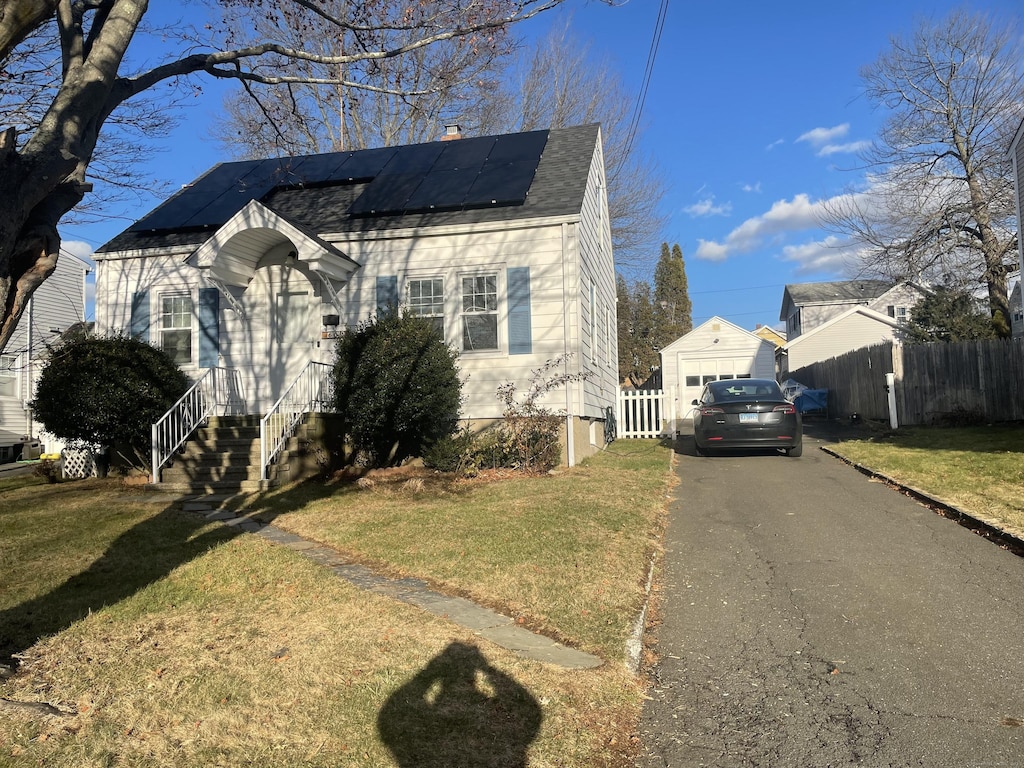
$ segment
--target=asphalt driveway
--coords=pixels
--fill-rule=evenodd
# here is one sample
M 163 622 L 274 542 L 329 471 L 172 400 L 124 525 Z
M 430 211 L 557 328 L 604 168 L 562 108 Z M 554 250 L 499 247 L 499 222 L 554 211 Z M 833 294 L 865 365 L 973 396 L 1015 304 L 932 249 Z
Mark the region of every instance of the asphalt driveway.
M 812 425 L 807 432 L 803 459 L 751 452 L 707 459 L 695 456 L 691 437 L 679 439 L 679 483 L 670 513 L 660 605 L 661 623 L 654 648 L 659 657 L 641 727 L 645 753 L 639 766 L 794 766 L 1024 766 L 1024 561 L 817 449 L 831 435 Z

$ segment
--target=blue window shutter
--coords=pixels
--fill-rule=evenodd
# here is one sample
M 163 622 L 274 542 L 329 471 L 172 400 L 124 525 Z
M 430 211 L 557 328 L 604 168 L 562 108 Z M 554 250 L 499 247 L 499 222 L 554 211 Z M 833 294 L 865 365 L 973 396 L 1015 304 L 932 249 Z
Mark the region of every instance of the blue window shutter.
M 530 271 L 529 267 L 507 269 L 508 299 L 508 314 L 509 354 L 532 354 L 532 348 L 531 307 L 530 302 Z
M 214 367 L 218 364 L 219 348 L 219 293 L 217 288 L 200 288 L 199 293 L 198 311 L 199 325 L 199 367 L 204 368 Z
M 150 338 L 150 304 L 148 291 L 139 291 L 132 294 L 129 331 L 131 336 L 149 342 Z
M 398 283 L 397 276 L 378 276 L 376 279 L 376 305 L 378 314 L 397 311 L 399 303 L 398 294 Z

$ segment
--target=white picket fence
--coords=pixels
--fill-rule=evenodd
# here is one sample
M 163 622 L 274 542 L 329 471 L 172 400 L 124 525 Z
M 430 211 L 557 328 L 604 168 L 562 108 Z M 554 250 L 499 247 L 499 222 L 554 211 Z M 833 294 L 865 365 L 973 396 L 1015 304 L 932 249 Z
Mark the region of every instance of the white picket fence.
M 655 438 L 673 433 L 675 429 L 675 422 L 682 414 L 675 414 L 676 404 L 675 387 L 667 390 L 620 390 L 617 401 L 616 434 L 617 438 Z

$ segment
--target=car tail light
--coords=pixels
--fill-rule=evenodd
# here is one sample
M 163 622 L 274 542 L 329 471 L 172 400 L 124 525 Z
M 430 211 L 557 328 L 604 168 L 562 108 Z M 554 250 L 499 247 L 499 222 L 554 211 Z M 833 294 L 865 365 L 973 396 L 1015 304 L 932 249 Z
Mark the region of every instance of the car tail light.
M 796 414 L 796 407 L 792 404 L 787 404 L 785 405 L 778 405 L 773 408 L 773 412 L 777 412 L 785 414 Z
M 711 406 L 702 406 L 700 409 L 700 414 L 703 416 L 709 416 L 717 414 L 724 414 L 724 410 L 720 408 Z

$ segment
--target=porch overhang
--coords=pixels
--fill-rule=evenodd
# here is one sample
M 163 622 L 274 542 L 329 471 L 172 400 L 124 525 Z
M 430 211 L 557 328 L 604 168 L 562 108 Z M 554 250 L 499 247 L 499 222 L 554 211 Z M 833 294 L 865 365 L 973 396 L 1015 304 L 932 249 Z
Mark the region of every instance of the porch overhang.
M 214 284 L 244 287 L 251 281 L 261 258 L 271 250 L 289 243 L 294 250 L 294 258 L 330 284 L 344 284 L 360 265 L 337 248 L 301 226 L 290 221 L 258 201 L 252 200 L 221 227 L 211 237 L 188 256 L 187 261 L 204 272 Z

